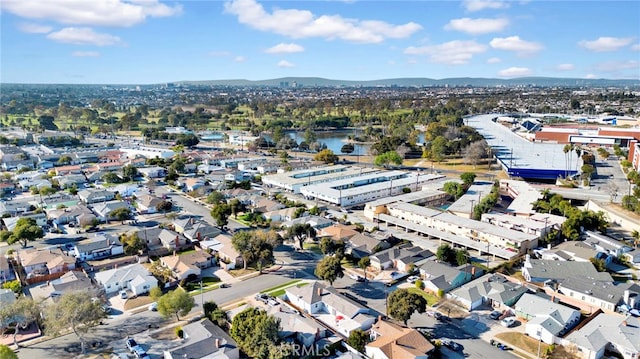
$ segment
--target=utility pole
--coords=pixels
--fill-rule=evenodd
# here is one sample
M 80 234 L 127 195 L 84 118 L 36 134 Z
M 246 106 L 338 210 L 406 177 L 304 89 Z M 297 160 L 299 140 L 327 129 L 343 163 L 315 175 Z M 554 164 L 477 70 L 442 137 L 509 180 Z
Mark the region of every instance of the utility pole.
M 204 315 L 205 314 L 204 304 L 203 287 L 203 282 L 201 277 L 200 281 L 201 297 L 201 307 Z

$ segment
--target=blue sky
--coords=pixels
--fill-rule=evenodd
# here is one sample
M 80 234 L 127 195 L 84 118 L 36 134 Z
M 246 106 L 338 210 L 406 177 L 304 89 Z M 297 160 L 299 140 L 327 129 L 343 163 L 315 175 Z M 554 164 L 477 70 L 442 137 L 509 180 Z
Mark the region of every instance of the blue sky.
M 640 79 L 640 1 L 503 1 L 493 0 L 441 1 L 320 0 L 309 1 L 221 0 L 164 1 L 154 0 L 1 0 L 1 43 L 0 82 L 36 83 L 147 84 L 186 80 L 243 79 L 258 80 L 289 76 L 307 76 L 349 80 L 369 80 L 402 77 L 486 77 L 509 78 L 531 76 L 625 79 Z

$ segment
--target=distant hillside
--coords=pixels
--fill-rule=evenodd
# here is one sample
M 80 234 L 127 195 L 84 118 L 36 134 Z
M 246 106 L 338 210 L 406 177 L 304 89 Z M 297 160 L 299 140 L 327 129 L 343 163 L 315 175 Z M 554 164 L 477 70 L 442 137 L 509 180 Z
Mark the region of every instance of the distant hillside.
M 389 86 L 412 87 L 451 86 L 491 87 L 500 86 L 510 87 L 519 86 L 530 86 L 551 87 L 555 86 L 568 87 L 640 87 L 640 80 L 585 79 L 571 78 L 528 77 L 509 79 L 483 78 L 449 78 L 441 79 L 419 78 L 402 78 L 361 81 L 338 80 L 315 77 L 286 77 L 255 81 L 242 79 L 199 81 L 179 81 L 178 84 L 221 86 L 280 86 L 283 82 L 291 86 L 295 83 L 304 87 L 337 87 L 341 86 L 350 87 L 356 86 L 361 87 Z

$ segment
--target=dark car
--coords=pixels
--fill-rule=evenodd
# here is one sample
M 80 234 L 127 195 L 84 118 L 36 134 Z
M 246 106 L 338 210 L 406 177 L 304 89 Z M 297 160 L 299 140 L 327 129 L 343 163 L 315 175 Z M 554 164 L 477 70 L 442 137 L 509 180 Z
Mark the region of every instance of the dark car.
M 133 352 L 134 350 L 138 345 L 134 339 L 132 338 L 127 338 L 126 341 L 126 345 L 130 352 Z
M 231 287 L 231 285 L 227 283 L 223 283 L 218 287 L 223 288 L 227 288 Z
M 443 341 L 443 345 L 447 346 L 450 349 L 454 351 L 460 351 L 460 352 L 464 350 L 464 347 L 460 344 L 454 341 L 450 340 L 445 340 L 447 341 Z
M 492 311 L 489 316 L 490 316 L 490 318 L 495 320 L 499 319 L 502 314 L 500 311 Z

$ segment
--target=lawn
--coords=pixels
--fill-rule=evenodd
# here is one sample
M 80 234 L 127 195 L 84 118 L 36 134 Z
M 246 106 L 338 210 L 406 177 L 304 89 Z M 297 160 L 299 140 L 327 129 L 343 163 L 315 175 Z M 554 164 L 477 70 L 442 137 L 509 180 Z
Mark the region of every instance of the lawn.
M 516 347 L 522 351 L 530 354 L 534 356 L 538 355 L 538 349 L 539 341 L 532 338 L 521 333 L 515 332 L 504 332 L 496 335 L 495 339 L 501 342 L 506 344 L 511 347 Z M 540 351 L 541 355 L 543 354 L 549 345 L 544 343 L 540 342 Z
M 414 293 L 420 295 L 426 299 L 428 307 L 429 306 L 431 306 L 440 301 L 440 298 L 432 294 L 414 287 L 408 288 L 408 292 Z
M 283 294 L 284 293 L 283 289 L 292 286 L 301 281 L 301 279 L 294 279 L 296 280 L 292 280 L 280 285 L 261 291 L 261 293 L 265 293 L 270 294 L 276 296 L 272 293 L 281 290 L 283 290 Z
M 152 298 L 148 296 L 137 296 L 139 297 L 132 298 L 127 300 L 124 305 L 124 309 L 127 310 L 131 310 L 131 309 L 147 305 L 153 302 Z
M 241 268 L 230 270 L 227 272 L 231 275 L 235 277 L 237 277 L 252 273 L 256 272 L 257 271 L 253 268 L 249 267 L 247 269 Z
M 307 250 L 311 251 L 317 254 L 322 255 L 322 253 L 319 247 L 319 244 L 315 243 L 304 242 L 304 249 Z

